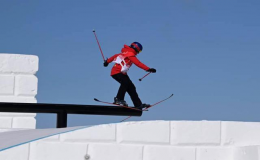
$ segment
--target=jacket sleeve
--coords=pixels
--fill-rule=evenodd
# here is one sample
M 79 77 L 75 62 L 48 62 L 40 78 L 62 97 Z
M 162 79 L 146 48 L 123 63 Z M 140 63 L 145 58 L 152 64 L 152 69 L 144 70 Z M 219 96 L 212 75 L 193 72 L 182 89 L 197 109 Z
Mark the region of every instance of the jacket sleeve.
M 107 62 L 110 63 L 120 54 L 116 54 L 111 57 L 107 59 Z
M 128 57 L 131 62 L 132 62 L 137 66 L 142 69 L 146 71 L 150 68 L 144 64 L 140 61 L 138 59 L 136 56 L 130 56 L 132 57 Z

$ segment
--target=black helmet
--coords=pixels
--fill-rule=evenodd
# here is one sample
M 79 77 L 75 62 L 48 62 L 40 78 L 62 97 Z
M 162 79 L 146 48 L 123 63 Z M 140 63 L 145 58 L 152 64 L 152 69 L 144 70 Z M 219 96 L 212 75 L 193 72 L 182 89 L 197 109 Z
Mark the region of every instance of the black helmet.
M 129 46 L 132 48 L 138 53 L 140 53 L 141 52 L 143 48 L 141 44 L 138 42 L 134 42 Z

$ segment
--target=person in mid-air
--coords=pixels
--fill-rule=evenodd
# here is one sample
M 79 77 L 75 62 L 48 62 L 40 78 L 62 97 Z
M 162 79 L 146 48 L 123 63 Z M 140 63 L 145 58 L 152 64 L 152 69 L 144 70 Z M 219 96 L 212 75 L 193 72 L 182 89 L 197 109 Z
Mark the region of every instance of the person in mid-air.
M 139 97 L 135 86 L 127 74 L 127 72 L 131 66 L 133 64 L 134 64 L 140 68 L 148 72 L 156 73 L 156 69 L 152 68 L 149 67 L 144 64 L 138 60 L 136 56 L 141 52 L 143 48 L 141 44 L 137 42 L 133 42 L 130 46 L 126 45 L 122 48 L 121 53 L 115 55 L 111 57 L 104 61 L 104 66 L 107 67 L 109 63 L 114 62 L 115 64 L 112 68 L 111 72 L 111 76 L 118 82 L 120 83 L 120 86 L 117 95 L 114 99 L 114 104 L 126 106 L 128 106 L 128 105 L 124 99 L 125 97 L 126 92 L 130 95 L 131 99 L 133 102 L 135 108 L 141 109 L 146 108 L 150 106 L 149 104 L 143 104 Z

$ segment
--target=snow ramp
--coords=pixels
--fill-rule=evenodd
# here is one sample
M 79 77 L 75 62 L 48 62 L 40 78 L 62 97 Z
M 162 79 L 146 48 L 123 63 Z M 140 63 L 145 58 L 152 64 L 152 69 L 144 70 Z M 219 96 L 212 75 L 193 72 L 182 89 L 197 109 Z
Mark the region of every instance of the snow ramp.
M 49 129 L 36 129 L 22 130 L 16 131 L 4 132 L 0 133 L 0 151 L 2 151 L 15 147 L 28 143 L 53 136 L 64 133 L 66 133 L 74 131 L 85 128 L 87 127 L 71 127 L 69 128 L 65 128 L 55 129 L 57 128 Z

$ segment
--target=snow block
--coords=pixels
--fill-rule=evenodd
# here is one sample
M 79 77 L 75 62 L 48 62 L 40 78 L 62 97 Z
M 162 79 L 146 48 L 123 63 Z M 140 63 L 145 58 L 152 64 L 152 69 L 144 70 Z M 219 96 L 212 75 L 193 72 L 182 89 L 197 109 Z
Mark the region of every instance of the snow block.
M 223 146 L 224 145 L 233 145 L 237 146 L 254 145 L 259 145 L 260 143 L 260 123 L 258 122 L 222 122 L 222 138 L 221 138 Z
M 30 55 L 12 54 L 5 53 L 1 53 L 0 56 L 0 73 L 18 73 L 35 74 L 38 70 L 38 62 L 39 60 L 37 56 Z
M 15 95 L 20 96 L 35 96 L 37 93 L 38 80 L 36 76 L 32 75 L 20 75 L 15 77 Z
M 30 160 L 84 160 L 84 156 L 86 155 L 87 148 L 87 144 L 71 143 L 64 143 L 48 142 L 48 143 L 41 141 L 41 143 L 34 142 L 30 143 L 30 154 L 29 156 Z
M 197 156 L 196 160 L 233 160 L 232 148 L 226 147 L 210 147 L 212 148 L 206 147 L 201 147 L 203 148 L 198 148 L 197 151 Z
M 145 146 L 144 149 L 144 156 L 143 160 L 196 160 L 195 158 L 196 152 L 195 148 L 187 148 L 163 146 Z
M 89 152 L 87 152 L 90 157 L 90 160 L 142 160 L 142 156 L 143 148 L 141 145 L 136 145 L 110 144 L 89 144 L 88 151 Z
M 94 141 L 111 142 L 116 140 L 116 128 L 115 124 L 109 124 L 107 125 L 101 125 L 90 127 L 72 132 L 71 133 L 63 134 L 60 136 L 60 140 L 63 141 L 70 141 L 68 142 L 75 141 L 83 142 L 90 141 Z
M 10 117 L 1 117 L 0 115 L 0 128 L 11 128 L 12 126 L 12 118 Z
M 0 96 L 0 102 L 10 102 L 25 103 L 35 103 L 37 102 L 36 98 L 32 97 L 25 97 L 11 96 Z
M 13 95 L 14 93 L 14 80 L 15 80 L 14 76 L 4 75 L 0 75 L 0 95 Z
M 16 117 L 12 119 L 14 120 L 13 121 L 12 128 L 21 128 L 32 129 L 36 128 L 36 119 L 32 117 Z
M 117 124 L 117 142 L 120 143 L 153 143 L 164 144 L 168 144 L 170 143 L 169 138 L 170 140 L 170 122 L 168 121 L 148 121 L 144 122 L 131 122 L 121 123 Z
M 6 112 L 0 112 L 0 117 L 34 117 L 37 115 L 34 113 L 20 113 Z
M 20 146 L 19 146 L 9 149 L 8 149 L 3 152 L 0 151 L 0 160 L 29 160 L 29 144 L 25 144 Z
M 235 148 L 233 152 L 234 154 L 233 159 L 236 160 L 259 160 L 260 156 L 259 158 L 258 147 L 256 146 L 250 146 L 246 147 L 241 147 Z
M 221 125 L 219 121 L 172 121 L 171 124 L 171 144 L 174 145 L 219 145 L 220 143 L 220 131 Z

